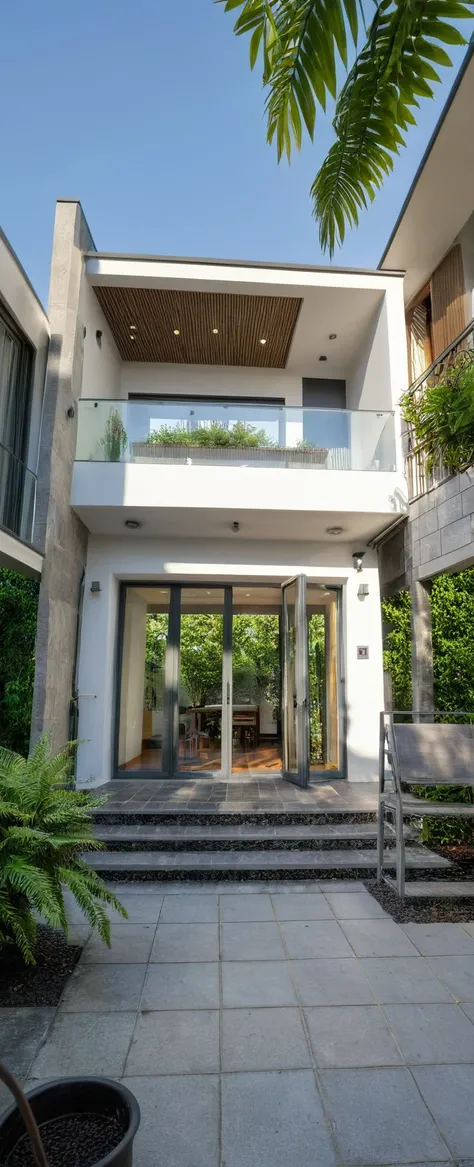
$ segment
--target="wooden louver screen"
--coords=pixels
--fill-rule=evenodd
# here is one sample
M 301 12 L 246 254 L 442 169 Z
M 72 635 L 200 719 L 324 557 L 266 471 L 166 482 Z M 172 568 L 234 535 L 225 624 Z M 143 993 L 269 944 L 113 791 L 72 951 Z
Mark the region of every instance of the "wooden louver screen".
M 440 355 L 443 350 L 456 339 L 466 326 L 467 320 L 466 299 L 461 246 L 457 243 L 445 257 L 432 275 L 430 290 L 431 296 L 433 359 Z

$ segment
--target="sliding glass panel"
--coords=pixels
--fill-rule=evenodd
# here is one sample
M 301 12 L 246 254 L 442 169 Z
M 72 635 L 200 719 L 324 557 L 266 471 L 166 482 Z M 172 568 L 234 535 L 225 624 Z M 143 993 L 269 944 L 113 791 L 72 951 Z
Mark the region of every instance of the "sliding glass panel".
M 181 607 L 178 699 L 179 703 L 179 727 L 178 770 L 183 771 L 220 771 L 222 766 L 223 644 L 224 618 L 224 588 L 183 588 L 181 590 Z
M 340 770 L 338 688 L 338 591 L 319 584 L 307 584 L 307 613 L 308 635 L 310 747 L 310 771 Z
M 283 605 L 283 635 L 282 639 L 283 659 L 283 753 L 284 763 L 283 776 L 297 785 L 305 787 L 309 784 L 309 751 L 308 694 L 308 651 L 306 617 L 306 577 L 302 575 L 282 585 Z
M 232 771 L 244 773 L 266 771 L 280 771 L 282 766 L 281 719 L 281 661 L 280 657 L 281 587 L 259 586 L 233 587 L 233 624 L 232 647 L 233 681 L 232 739 Z
M 160 772 L 163 768 L 164 739 L 167 728 L 165 724 L 165 662 L 168 633 L 170 589 L 157 586 L 127 587 L 125 598 L 121 679 L 118 754 L 119 770 L 133 773 L 137 771 Z

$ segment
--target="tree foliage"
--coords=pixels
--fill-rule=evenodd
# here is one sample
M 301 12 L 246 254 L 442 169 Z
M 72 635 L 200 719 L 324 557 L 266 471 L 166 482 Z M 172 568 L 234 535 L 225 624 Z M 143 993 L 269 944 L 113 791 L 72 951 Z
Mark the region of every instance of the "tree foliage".
M 319 224 L 321 246 L 333 254 L 335 246 L 343 242 L 347 226 L 357 226 L 360 210 L 368 205 L 393 167 L 393 158 L 405 144 L 407 131 L 415 122 L 414 112 L 422 99 L 433 97 L 433 85 L 441 80 L 437 69 L 451 66 L 451 59 L 444 46 L 467 43 L 454 22 L 472 17 L 473 0 L 383 0 L 375 5 L 371 25 L 366 29 L 361 0 L 219 0 L 228 12 L 239 10 L 234 30 L 237 35 L 250 34 L 250 62 L 252 69 L 259 59 L 266 98 L 267 140 L 276 143 L 278 159 L 285 153 L 289 160 L 293 146 L 300 148 L 305 131 L 313 140 L 318 106 L 325 112 L 329 101 L 336 100 L 333 124 L 336 138 L 312 185 L 313 209 Z M 338 84 L 341 71 L 347 75 L 342 87 Z
M 11 570 L 0 569 L 0 745 L 23 754 L 28 753 L 34 678 L 36 626 L 39 585 L 35 580 L 26 579 Z
M 104 905 L 111 906 L 125 917 L 127 913 L 95 872 L 81 857 L 81 852 L 102 846 L 92 835 L 92 811 L 103 804 L 104 800 L 73 789 L 70 778 L 72 743 L 55 756 L 51 755 L 49 738 L 46 733 L 34 748 L 28 759 L 8 750 L 0 748 L 0 949 L 14 945 L 27 963 L 34 963 L 38 915 L 54 927 L 62 928 L 67 933 L 68 925 L 64 896 L 64 887 L 71 892 L 91 925 L 96 928 L 104 941 L 110 945 L 110 924 Z

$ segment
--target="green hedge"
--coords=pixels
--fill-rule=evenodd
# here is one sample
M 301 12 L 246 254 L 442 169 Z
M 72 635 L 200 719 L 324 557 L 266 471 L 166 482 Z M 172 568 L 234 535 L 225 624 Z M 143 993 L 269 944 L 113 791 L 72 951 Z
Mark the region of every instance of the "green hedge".
M 14 572 L 0 568 L 0 745 L 24 755 L 28 755 L 34 677 L 36 628 L 39 584 L 35 581 L 26 579 Z
M 435 708 L 446 712 L 461 710 L 474 713 L 474 567 L 455 575 L 441 575 L 433 581 L 431 595 L 433 642 Z M 393 705 L 395 709 L 410 709 L 412 704 L 411 673 L 411 604 L 409 592 L 404 591 L 382 603 L 385 631 L 384 666 L 392 675 Z M 424 821 L 422 836 L 425 842 L 442 844 L 472 840 L 474 831 L 470 821 L 455 822 L 445 819 L 434 822 Z M 472 803 L 471 787 L 444 787 L 418 788 L 419 795 L 431 799 Z

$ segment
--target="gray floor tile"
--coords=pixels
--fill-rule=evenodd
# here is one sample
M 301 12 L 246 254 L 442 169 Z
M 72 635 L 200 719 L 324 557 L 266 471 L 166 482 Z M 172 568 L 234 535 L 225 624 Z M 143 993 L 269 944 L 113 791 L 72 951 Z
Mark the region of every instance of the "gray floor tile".
M 187 1074 L 219 1073 L 219 1011 L 194 1010 L 190 1011 L 147 1012 L 139 1014 L 138 1021 L 126 1065 L 125 1075 Z
M 133 1165 L 137 1167 L 218 1167 L 218 1125 L 219 1099 L 218 1078 L 212 1075 L 196 1076 L 188 1075 L 163 1077 L 127 1077 L 122 1080 L 137 1098 L 141 1111 L 141 1120 L 133 1151 Z
M 403 929 L 422 955 L 428 956 L 459 955 L 474 955 L 474 937 L 470 936 L 458 923 L 415 923 L 411 922 L 403 925 Z
M 121 1013 L 112 1019 L 109 1014 L 85 1013 L 65 1013 L 59 1012 L 48 1038 L 35 1059 L 30 1071 L 30 1077 L 40 1079 L 72 1076 L 97 1075 L 120 1078 L 124 1071 L 125 1062 L 136 1022 L 136 1012 Z
M 281 926 L 284 939 L 290 958 L 300 959 L 305 958 L 351 957 L 352 951 L 338 923 L 334 920 L 323 921 L 285 921 Z
M 116 891 L 117 897 L 128 912 L 128 920 L 124 920 L 121 915 L 109 909 L 109 916 L 112 923 L 117 925 L 146 924 L 157 923 L 163 903 L 163 895 L 136 892 L 132 893 L 128 892 L 120 894 Z M 115 891 L 113 885 L 111 889 Z
M 421 1098 L 409 1070 L 402 1067 L 372 1069 L 326 1070 L 320 1071 L 320 1081 L 340 1149 L 342 1161 L 348 1165 L 403 1164 L 416 1161 L 446 1160 L 446 1150 L 428 1110 Z
M 452 1065 L 450 1066 L 427 1066 L 414 1068 L 413 1074 L 423 1097 L 428 1105 L 453 1157 L 457 1159 L 472 1156 L 474 1144 L 474 1065 Z
M 369 983 L 359 962 L 355 957 L 344 959 L 292 960 L 291 966 L 301 1000 L 304 1005 L 325 1006 L 374 1004 L 374 998 Z
M 361 962 L 377 1000 L 381 1003 L 422 1003 L 439 1002 L 452 1003 L 452 996 L 434 973 L 425 958 L 418 957 L 382 957 L 365 959 Z
M 138 1009 L 146 970 L 146 964 L 131 965 L 117 965 L 111 964 L 95 965 L 79 964 L 68 983 L 62 998 L 61 1009 L 67 1012 L 124 1012 Z
M 220 904 L 221 920 L 226 922 L 265 921 L 274 921 L 274 915 L 270 895 L 266 894 L 251 894 L 238 895 L 228 894 L 220 895 Z
M 155 924 L 131 924 L 124 928 L 122 925 L 111 925 L 111 945 L 109 949 L 96 932 L 91 936 L 83 951 L 80 964 L 115 963 L 119 964 L 130 963 L 146 963 L 149 957 L 155 933 Z
M 164 964 L 148 965 L 141 1006 L 142 1010 L 159 1010 L 214 1009 L 219 1007 L 218 963 L 172 964 Z
M 339 893 L 326 892 L 325 896 L 334 914 L 337 919 L 367 919 L 388 918 L 387 914 L 375 898 L 367 892 Z
M 417 956 L 417 951 L 403 930 L 393 921 L 389 919 L 360 920 L 359 921 L 347 920 L 341 921 L 341 926 L 357 956 L 361 957 L 394 956 Z
M 324 893 L 329 892 L 333 893 L 340 892 L 346 893 L 361 892 L 366 891 L 364 883 L 360 880 L 333 880 L 328 879 L 318 881 L 316 886 Z
M 174 894 L 165 896 L 160 918 L 160 923 L 184 923 L 188 922 L 217 923 L 218 919 L 218 894 L 195 894 L 191 896 L 187 894 Z
M 55 1008 L 1 1008 L 0 1013 L 0 1047 L 1 1059 L 9 1070 L 22 1082 L 26 1079 L 31 1064 L 47 1035 L 56 1013 Z M 13 1100 L 10 1092 L 7 1087 L 0 1083 L 0 1112 L 10 1106 Z
M 222 1126 L 223 1162 L 226 1167 L 287 1167 L 290 1163 L 302 1167 L 335 1167 L 335 1153 L 312 1072 L 303 1070 L 277 1073 L 224 1074 L 222 1081 Z
M 384 1011 L 395 1037 L 408 1064 L 474 1063 L 474 1028 L 458 1005 L 452 1004 L 392 1004 L 384 1006 Z
M 474 1002 L 474 956 L 443 956 L 441 957 L 430 957 L 427 962 L 438 977 L 457 1000 Z
M 247 923 L 223 923 L 222 928 L 222 952 L 224 961 L 255 960 L 285 960 L 285 952 L 276 922 L 249 922 Z
M 309 893 L 277 894 L 272 896 L 273 904 L 277 918 L 281 921 L 300 921 L 333 919 L 333 914 L 324 896 L 318 891 Z
M 272 1008 L 252 1009 L 224 1010 L 222 1017 L 222 1069 L 227 1072 L 238 1071 L 289 1070 L 310 1067 L 311 1059 L 302 1024 L 299 1010 L 281 1007 L 277 1009 Z
M 316 1066 L 342 1068 L 347 1067 L 388 1066 L 404 1064 L 379 1006 L 341 1006 L 326 1008 L 306 1008 L 305 1014 L 308 1025 Z
M 227 962 L 222 963 L 223 1003 L 225 1008 L 245 1008 L 269 1006 L 290 1006 L 298 1003 L 288 963 L 283 961 L 243 961 Z
M 154 962 L 207 962 L 217 960 L 219 955 L 218 936 L 218 924 L 186 923 L 163 924 L 159 923 L 157 928 L 150 959 Z

